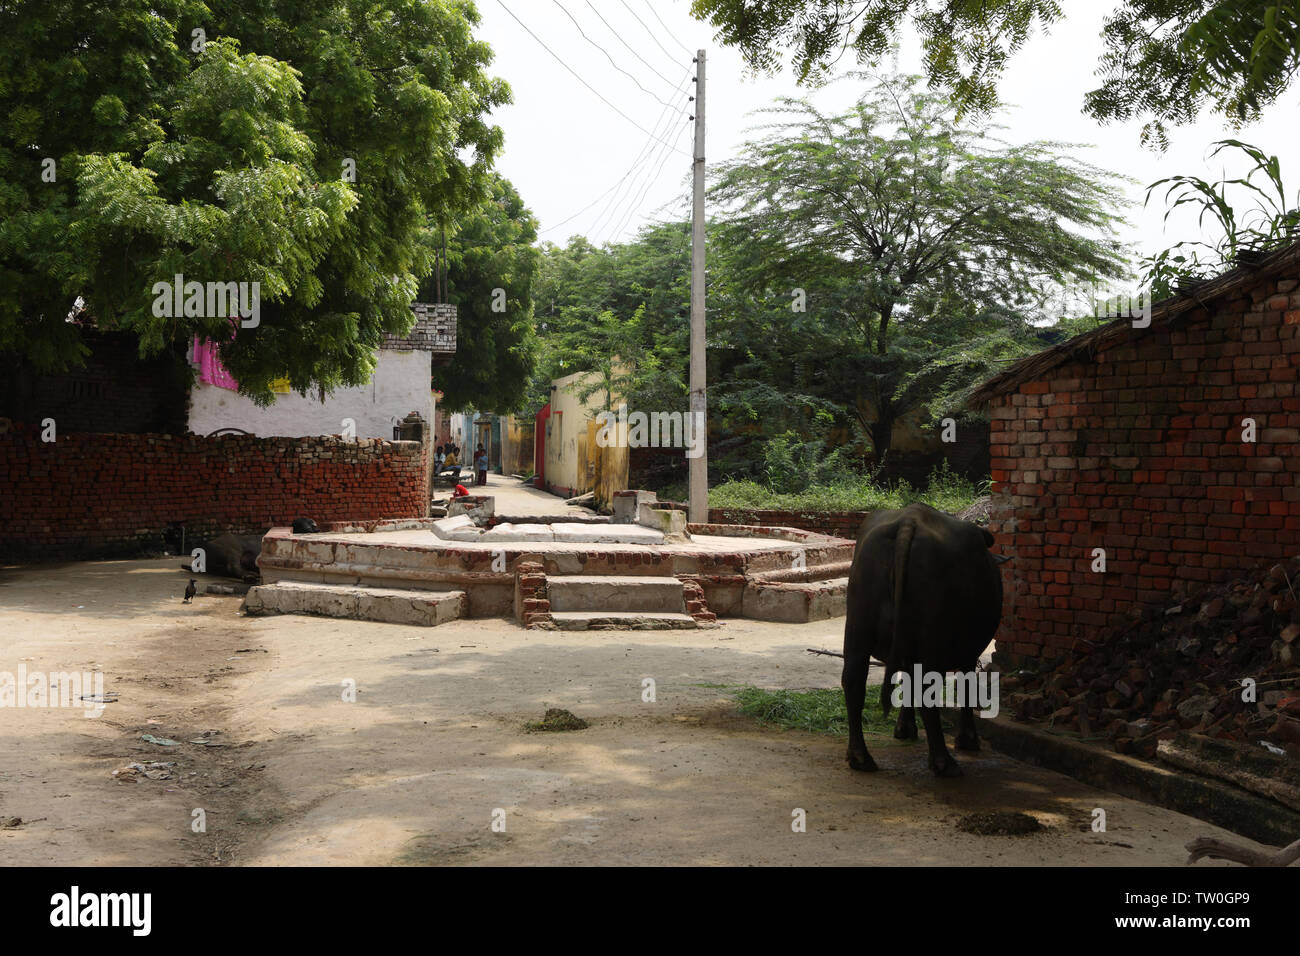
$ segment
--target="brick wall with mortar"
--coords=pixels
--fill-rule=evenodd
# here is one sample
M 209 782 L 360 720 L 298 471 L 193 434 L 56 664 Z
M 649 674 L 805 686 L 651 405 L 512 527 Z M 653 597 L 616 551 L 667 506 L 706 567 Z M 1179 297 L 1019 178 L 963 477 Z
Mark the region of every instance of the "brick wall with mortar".
M 829 511 L 825 512 L 741 509 L 709 509 L 709 522 L 718 524 L 755 525 L 771 527 L 789 527 L 856 541 L 861 523 L 872 513 L 868 511 Z
M 1263 562 L 1300 553 L 1300 445 L 1300 286 L 1294 278 L 1275 278 L 1236 290 L 1163 328 L 1140 331 L 1098 352 L 1092 360 L 1062 365 L 992 400 L 991 459 L 994 496 L 990 527 L 998 539 L 998 550 L 1014 558 L 1004 569 L 1005 599 L 998 649 L 1005 661 L 1060 658 L 1081 640 L 1093 641 L 1134 607 L 1159 600 L 1180 583 L 1221 581 Z M 1243 442 L 1243 418 L 1257 423 L 1257 441 Z M 1105 550 L 1106 573 L 1091 571 L 1097 547 Z
M 36 561 L 133 555 L 163 550 L 163 530 L 172 522 L 185 527 L 187 544 L 224 531 L 255 532 L 305 516 L 319 521 L 409 517 L 427 515 L 428 489 L 421 443 L 368 440 L 349 442 L 332 437 L 284 438 L 174 436 L 155 434 L 58 433 L 54 443 L 42 443 L 38 428 L 21 426 L 0 437 L 0 561 Z

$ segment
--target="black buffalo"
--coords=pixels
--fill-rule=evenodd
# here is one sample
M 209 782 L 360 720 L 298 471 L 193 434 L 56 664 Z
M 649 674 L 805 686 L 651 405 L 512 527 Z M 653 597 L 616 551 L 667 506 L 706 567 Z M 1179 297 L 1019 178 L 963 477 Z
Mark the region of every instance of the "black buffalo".
M 873 771 L 878 768 L 867 750 L 861 727 L 869 663 L 872 656 L 886 664 L 880 702 L 886 715 L 890 711 L 893 673 L 910 673 L 917 662 L 925 672 L 975 671 L 979 657 L 992 640 L 1001 618 L 1002 588 L 998 564 L 1004 560 L 989 553 L 993 538 L 986 530 L 918 502 L 901 509 L 875 512 L 862 524 L 848 582 L 842 682 L 848 713 L 849 728 L 848 761 L 853 770 Z M 960 776 L 962 772 L 944 744 L 938 708 L 922 707 L 931 768 L 940 777 Z M 962 707 L 954 743 L 958 750 L 980 749 L 972 708 Z M 907 739 L 916 737 L 915 717 L 909 707 L 901 709 L 894 736 Z

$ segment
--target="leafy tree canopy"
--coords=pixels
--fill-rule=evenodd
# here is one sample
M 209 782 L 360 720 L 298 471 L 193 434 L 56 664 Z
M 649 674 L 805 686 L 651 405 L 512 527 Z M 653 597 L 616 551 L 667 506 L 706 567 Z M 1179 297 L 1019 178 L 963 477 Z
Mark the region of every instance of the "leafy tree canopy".
M 1105 50 L 1098 68 L 1101 84 L 1086 97 L 1085 110 L 1100 121 L 1148 117 L 1143 139 L 1163 148 L 1168 124 L 1190 123 L 1207 106 L 1223 114 L 1234 126 L 1247 122 L 1287 89 L 1300 62 L 1300 3 L 1295 0 L 1121 0 L 1103 26 Z M 788 50 L 800 81 L 817 80 L 851 48 L 859 63 L 879 64 L 909 21 L 920 36 L 930 83 L 948 90 L 961 111 L 988 112 L 998 104 L 997 81 L 1008 60 L 1038 28 L 1048 29 L 1062 17 L 1062 3 L 1052 0 L 752 0 L 693 0 L 692 13 L 716 27 L 719 42 L 738 47 L 751 67 L 761 71 L 775 70 Z
M 448 366 L 434 371 L 434 385 L 443 391 L 442 407 L 454 411 L 470 408 L 502 414 L 522 408 L 535 364 L 536 337 L 533 330 L 534 297 L 541 255 L 535 244 L 538 225 L 512 184 L 497 175 L 492 181 L 490 197 L 447 234 L 449 300 L 457 305 L 458 321 L 457 352 Z M 434 276 L 421 285 L 420 301 L 435 301 Z M 440 237 L 430 229 L 426 241 L 435 243 Z
M 545 243 L 537 304 L 537 322 L 541 345 L 538 367 L 529 391 L 529 401 L 534 411 L 549 400 L 550 381 L 580 371 L 598 373 L 580 394 L 584 399 L 594 394 L 602 404 L 614 396 L 628 402 L 632 408 L 685 412 L 689 406 L 686 379 L 689 349 L 689 226 L 682 222 L 647 227 L 634 242 L 594 247 L 583 237 L 574 237 L 565 248 Z
M 85 355 L 76 327 L 64 321 L 75 296 L 82 296 L 97 325 L 135 333 L 143 355 L 179 346 L 195 333 L 224 339 L 230 332 L 224 315 L 156 315 L 154 285 L 181 273 L 187 282 L 260 282 L 260 322 L 222 345 L 222 359 L 252 398 L 269 402 L 271 381 L 286 375 L 295 389 L 360 384 L 368 380 L 383 333 L 409 330 L 418 281 L 432 270 L 432 248 L 423 235 L 430 222 L 451 222 L 482 201 L 503 136 L 484 116 L 510 95 L 504 83 L 485 74 L 491 50 L 471 35 L 478 15 L 465 0 L 279 0 L 256 4 L 233 0 L 108 0 L 98 5 L 52 0 L 0 6 L 0 199 L 0 348 L 24 356 L 42 371 L 57 370 Z

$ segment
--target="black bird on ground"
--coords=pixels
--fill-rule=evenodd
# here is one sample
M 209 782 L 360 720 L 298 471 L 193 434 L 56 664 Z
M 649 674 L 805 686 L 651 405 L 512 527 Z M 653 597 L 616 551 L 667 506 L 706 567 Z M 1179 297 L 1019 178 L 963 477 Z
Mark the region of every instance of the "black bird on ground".
M 193 598 L 197 592 L 196 581 L 195 579 L 190 579 L 185 591 L 183 603 L 191 603 Z

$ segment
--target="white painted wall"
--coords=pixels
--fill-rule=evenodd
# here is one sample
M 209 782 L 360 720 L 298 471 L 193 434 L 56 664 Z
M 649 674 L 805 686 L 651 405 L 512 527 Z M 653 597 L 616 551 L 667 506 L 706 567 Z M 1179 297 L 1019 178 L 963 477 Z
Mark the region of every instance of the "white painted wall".
M 189 430 L 202 436 L 221 428 L 238 428 L 260 437 L 301 437 L 341 433 L 343 418 L 353 418 L 356 423 L 356 437 L 392 439 L 394 424 L 415 409 L 428 422 L 432 422 L 434 411 L 431 389 L 431 352 L 380 350 L 372 383 L 362 386 L 337 390 L 323 402 L 309 394 L 306 398 L 295 393 L 278 396 L 271 406 L 259 409 L 251 400 L 232 391 L 204 383 L 196 383 L 191 393 Z

